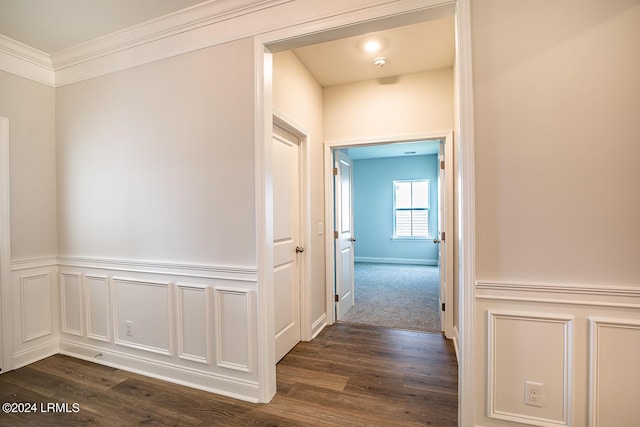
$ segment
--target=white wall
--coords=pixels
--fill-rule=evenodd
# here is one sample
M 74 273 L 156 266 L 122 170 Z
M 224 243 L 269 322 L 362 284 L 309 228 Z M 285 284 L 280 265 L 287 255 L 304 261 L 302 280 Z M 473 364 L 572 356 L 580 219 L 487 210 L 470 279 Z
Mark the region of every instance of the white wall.
M 64 256 L 74 256 L 166 261 L 255 267 L 254 149 L 253 120 L 253 46 L 251 40 L 241 40 L 58 88 L 56 106 L 58 157 L 58 201 L 59 253 Z
M 11 319 L 12 328 L 4 329 L 9 336 L 5 342 L 12 355 L 12 363 L 4 369 L 17 366 L 57 350 L 59 305 L 57 281 L 54 267 L 57 250 L 56 207 L 56 187 L 55 92 L 52 88 L 0 70 L 0 116 L 7 117 L 9 124 L 10 176 L 11 262 L 11 282 L 2 285 L 11 310 L 11 316 L 2 316 L 5 321 Z M 43 260 L 39 267 L 26 271 L 22 269 L 24 260 Z
M 327 316 L 326 309 L 325 255 L 324 236 L 318 233 L 319 224 L 324 224 L 324 196 L 323 159 L 323 100 L 322 88 L 311 74 L 291 51 L 284 51 L 273 55 L 273 106 L 282 113 L 304 128 L 309 134 L 310 161 L 311 231 L 310 239 L 311 247 L 306 256 L 311 259 L 311 317 L 310 322 L 314 326 L 311 333 L 315 333 L 325 325 Z
M 567 1 L 554 2 L 491 0 L 472 4 L 476 174 L 476 348 L 476 396 L 489 396 L 476 400 L 476 423 L 487 426 L 517 421 L 530 425 L 544 425 L 543 418 L 564 425 L 637 425 L 640 418 L 637 404 L 621 396 L 632 395 L 639 380 L 637 367 L 640 315 L 640 199 L 638 189 L 640 178 L 640 78 L 640 3 L 636 1 Z M 525 379 L 545 383 L 545 404 L 542 409 L 523 405 Z
M 405 75 L 389 78 L 328 87 L 324 89 L 324 122 L 325 140 L 330 141 L 337 141 L 417 134 L 427 132 L 451 131 L 453 127 L 453 74 L 451 68 Z
M 0 71 L 0 116 L 8 117 L 10 129 L 11 177 L 11 250 L 13 259 L 54 256 L 57 252 L 56 210 L 55 105 L 55 89 L 8 73 Z

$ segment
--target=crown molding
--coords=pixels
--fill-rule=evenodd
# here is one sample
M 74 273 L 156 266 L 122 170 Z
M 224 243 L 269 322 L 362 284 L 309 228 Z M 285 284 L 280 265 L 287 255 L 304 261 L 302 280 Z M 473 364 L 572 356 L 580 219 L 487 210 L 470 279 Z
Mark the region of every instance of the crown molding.
M 46 53 L 7 37 L 0 34 L 0 69 L 7 72 L 53 87 L 55 84 L 55 73 L 52 65 L 50 56 Z
M 241 25 L 223 25 L 229 21 L 289 2 L 294 0 L 211 0 L 207 2 L 158 18 L 51 54 L 51 61 L 56 72 L 56 86 L 60 86 L 126 69 L 237 39 L 250 35 L 251 28 L 245 28 Z

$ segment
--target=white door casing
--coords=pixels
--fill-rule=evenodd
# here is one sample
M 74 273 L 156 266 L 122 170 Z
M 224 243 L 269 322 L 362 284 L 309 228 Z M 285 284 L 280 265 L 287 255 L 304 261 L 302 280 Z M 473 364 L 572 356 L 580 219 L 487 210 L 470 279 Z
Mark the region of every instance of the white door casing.
M 274 261 L 273 272 L 275 315 L 275 341 L 276 361 L 278 361 L 300 341 L 300 282 L 299 259 L 303 253 L 296 251 L 300 244 L 300 206 L 299 141 L 297 137 L 278 126 L 274 125 L 273 132 L 272 160 L 273 170 L 273 257 Z
M 10 264 L 11 260 L 10 249 L 10 189 L 9 185 L 10 171 L 9 142 L 9 119 L 0 116 L 0 365 L 1 373 L 13 369 L 12 347 L 13 327 L 12 316 L 11 273 Z
M 341 320 L 347 312 L 354 304 L 354 247 L 355 237 L 353 233 L 353 208 L 352 177 L 353 173 L 352 160 L 342 152 L 337 149 L 334 153 L 335 211 L 334 219 L 335 231 L 335 254 L 336 266 L 335 270 L 336 282 L 335 294 L 337 295 L 336 308 L 337 320 Z
M 453 136 L 450 132 L 445 139 L 440 142 L 439 161 L 438 204 L 438 261 L 440 277 L 440 307 L 446 309 L 441 311 L 441 329 L 447 338 L 453 338 L 453 221 Z

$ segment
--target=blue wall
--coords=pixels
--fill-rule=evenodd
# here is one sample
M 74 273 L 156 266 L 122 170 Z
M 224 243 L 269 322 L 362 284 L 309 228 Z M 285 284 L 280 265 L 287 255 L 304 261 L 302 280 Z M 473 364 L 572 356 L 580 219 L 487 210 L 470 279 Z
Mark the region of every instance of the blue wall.
M 436 245 L 432 241 L 437 235 L 438 202 L 437 197 L 438 171 L 438 162 L 437 155 L 423 155 L 417 156 L 360 160 L 353 161 L 354 233 L 357 239 L 355 246 L 356 261 L 380 262 L 416 262 L 416 260 L 430 264 L 437 263 L 438 254 Z M 393 239 L 393 180 L 430 179 L 429 240 L 403 240 Z

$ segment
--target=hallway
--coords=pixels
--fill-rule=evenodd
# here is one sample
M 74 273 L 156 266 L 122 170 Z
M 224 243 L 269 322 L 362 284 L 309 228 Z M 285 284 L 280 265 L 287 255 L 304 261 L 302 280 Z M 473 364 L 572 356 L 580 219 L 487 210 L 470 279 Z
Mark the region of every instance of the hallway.
M 79 412 L 59 413 L 48 412 L 0 414 L 0 426 L 63 425 L 67 426 L 85 424 L 110 426 L 143 424 L 172 425 L 244 426 L 248 425 L 293 426 L 413 426 L 457 426 L 457 367 L 452 343 L 439 335 L 383 329 L 367 326 L 338 324 L 326 328 L 313 342 L 299 343 L 277 366 L 278 391 L 273 400 L 265 405 L 249 403 L 60 355 L 56 355 L 14 371 L 0 375 L 0 401 L 7 402 L 53 403 L 79 404 Z

